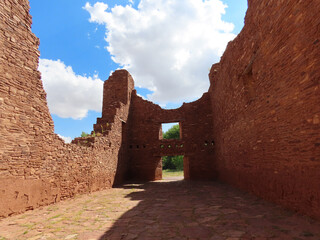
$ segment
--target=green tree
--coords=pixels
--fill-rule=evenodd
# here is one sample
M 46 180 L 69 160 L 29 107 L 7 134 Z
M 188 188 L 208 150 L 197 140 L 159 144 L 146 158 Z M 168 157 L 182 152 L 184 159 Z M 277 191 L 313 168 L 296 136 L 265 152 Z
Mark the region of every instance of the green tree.
M 172 160 L 172 156 L 165 156 L 163 158 L 162 156 L 162 161 L 163 167 L 162 165 L 163 169 L 176 169 L 174 164 Z
M 172 162 L 175 167 L 175 169 L 180 171 L 183 170 L 183 156 L 179 155 L 180 156 L 172 156 Z
M 163 169 L 178 170 L 180 171 L 183 170 L 183 156 L 179 155 L 180 156 L 166 156 L 162 157 L 162 159 Z
M 81 137 L 87 137 L 89 134 L 85 132 L 82 132 L 81 135 Z
M 169 129 L 165 132 L 163 134 L 163 139 L 180 139 L 180 128 L 178 124 L 177 124 L 175 125 L 174 125 Z

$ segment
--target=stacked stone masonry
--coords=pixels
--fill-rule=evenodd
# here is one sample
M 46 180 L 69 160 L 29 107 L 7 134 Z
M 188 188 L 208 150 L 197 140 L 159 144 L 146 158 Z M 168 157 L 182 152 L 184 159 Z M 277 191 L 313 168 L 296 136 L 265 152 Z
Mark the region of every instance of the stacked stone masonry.
M 122 148 L 121 124 L 117 117 L 121 115 L 122 119 L 126 119 L 128 110 L 127 102 L 115 107 L 114 112 L 120 112 L 114 115 L 115 120 L 108 133 L 100 137 L 92 138 L 73 144 L 65 144 L 54 132 L 54 126 L 47 105 L 46 98 L 39 72 L 37 70 L 39 55 L 38 47 L 39 41 L 30 30 L 31 20 L 28 1 L 24 0 L 0 0 L 0 137 L 0 217 L 4 217 L 30 209 L 49 204 L 71 197 L 79 193 L 85 193 L 111 187 L 116 179 L 121 182 L 121 173 L 116 171 L 119 164 L 119 154 Z M 81 144 L 87 140 L 87 145 Z
M 135 91 L 133 79 L 126 70 L 118 70 L 105 82 L 102 115 L 94 126 L 94 136 L 74 139 L 72 144 L 65 144 L 54 132 L 54 127 L 47 105 L 40 74 L 37 69 L 39 55 L 38 48 L 39 41 L 31 32 L 28 0 L 1 0 L 0 6 L 0 218 L 72 197 L 79 193 L 86 193 L 109 187 L 126 179 L 154 180 L 162 178 L 161 156 L 184 155 L 184 178 L 192 180 L 218 180 L 226 182 L 291 209 L 320 218 L 320 79 L 320 2 L 316 0 L 305 1 L 297 0 L 280 1 L 276 0 L 249 1 L 244 28 L 234 41 L 230 42 L 220 62 L 213 65 L 209 74 L 210 88 L 198 101 L 183 104 L 179 109 L 166 110 L 138 96 Z M 161 138 L 161 123 L 179 122 L 181 131 L 180 139 L 165 140 Z
M 214 159 L 217 165 L 220 180 L 227 182 L 264 198 L 312 216 L 320 217 L 320 14 L 320 1 L 316 0 L 305 1 L 297 0 L 283 1 L 275 0 L 259 1 L 249 0 L 244 28 L 234 41 L 230 42 L 219 64 L 213 65 L 210 74 L 211 86 L 209 90 L 212 104 L 213 120 L 213 137 L 216 143 Z

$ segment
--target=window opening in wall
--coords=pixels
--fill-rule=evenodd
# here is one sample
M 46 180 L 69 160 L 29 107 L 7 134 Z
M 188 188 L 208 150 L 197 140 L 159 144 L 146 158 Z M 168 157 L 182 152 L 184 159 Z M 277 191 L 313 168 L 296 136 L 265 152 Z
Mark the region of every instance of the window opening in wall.
M 181 139 L 181 124 L 178 122 L 174 122 L 170 123 L 162 123 L 160 127 L 159 136 L 159 138 L 160 140 L 165 139 Z
M 163 179 L 182 180 L 184 177 L 184 156 L 182 155 L 179 155 L 175 156 L 164 156 L 161 158 L 162 162 L 162 177 Z

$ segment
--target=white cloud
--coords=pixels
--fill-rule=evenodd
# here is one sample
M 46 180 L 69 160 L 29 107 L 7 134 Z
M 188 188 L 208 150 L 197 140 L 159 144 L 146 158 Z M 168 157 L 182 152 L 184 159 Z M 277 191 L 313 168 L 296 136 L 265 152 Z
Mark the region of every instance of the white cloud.
M 106 3 L 98 2 L 92 6 L 87 2 L 84 8 L 91 14 L 89 21 L 106 25 L 106 40 L 108 44 L 107 50 L 111 53 L 113 61 L 130 71 L 133 76 L 137 86 L 146 88 L 155 92 L 147 97 L 151 100 L 160 103 L 185 101 L 192 100 L 201 96 L 203 92 L 207 91 L 209 86 L 208 71 L 213 63 L 218 62 L 228 42 L 236 36 L 231 33 L 234 27 L 232 23 L 223 22 L 221 17 L 225 12 L 226 5 L 219 0 L 145 0 L 141 0 L 136 10 L 131 5 L 121 6 L 116 6 L 110 9 Z
M 87 116 L 88 110 L 101 111 L 102 107 L 103 82 L 99 79 L 97 74 L 91 77 L 76 75 L 70 66 L 66 66 L 62 61 L 58 60 L 39 59 L 39 70 L 41 73 L 44 88 L 47 93 L 47 98 L 49 109 L 51 114 L 55 114 L 63 118 L 81 119 Z
M 71 137 L 65 137 L 61 135 L 58 134 L 59 137 L 63 140 L 64 140 L 65 143 L 71 143 L 72 139 Z

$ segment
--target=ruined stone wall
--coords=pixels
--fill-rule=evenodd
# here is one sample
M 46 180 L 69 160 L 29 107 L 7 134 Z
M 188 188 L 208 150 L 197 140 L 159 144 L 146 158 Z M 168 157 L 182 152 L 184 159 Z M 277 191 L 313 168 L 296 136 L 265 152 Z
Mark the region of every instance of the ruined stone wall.
M 214 138 L 216 145 L 215 157 L 221 180 L 250 191 L 264 198 L 281 204 L 289 208 L 314 216 L 320 217 L 320 93 L 319 87 L 320 71 L 320 2 L 315 0 L 306 1 L 294 0 L 283 1 L 275 0 L 256 1 L 250 0 L 244 28 L 235 40 L 230 42 L 219 64 L 213 65 L 210 74 L 211 85 L 210 92 L 212 102 Z
M 97 119 L 97 124 L 94 125 L 94 131 L 102 133 L 110 128 L 110 126 L 115 120 L 115 115 L 119 119 L 125 122 L 128 117 L 130 101 L 131 101 L 131 94 L 134 88 L 134 83 L 132 78 L 130 74 L 125 70 L 117 70 L 109 77 L 108 81 L 105 81 L 103 91 L 103 98 L 102 117 Z M 121 109 L 121 112 L 118 111 Z
M 214 148 L 214 143 L 212 137 L 212 121 L 211 106 L 209 94 L 205 93 L 199 100 L 191 103 L 184 103 L 179 109 L 168 110 L 162 109 L 157 105 L 138 97 L 134 91 L 132 95 L 132 99 L 130 107 L 129 124 L 129 133 L 128 146 L 130 177 L 138 179 L 149 180 L 162 179 L 162 166 L 161 157 L 165 156 L 184 155 L 184 161 L 185 178 L 194 180 L 205 179 L 214 179 L 214 164 L 212 164 Z M 161 123 L 169 123 L 172 122 L 180 122 L 181 139 L 168 140 L 164 139 L 160 139 L 161 133 Z
M 0 8 L 0 217 L 6 216 L 71 197 L 78 193 L 85 193 L 108 187 L 120 182 L 126 176 L 147 180 L 161 179 L 161 155 L 184 155 L 185 177 L 191 179 L 219 179 L 295 210 L 320 218 L 320 92 L 319 88 L 320 44 L 320 2 L 315 0 L 306 1 L 296 0 L 274 0 L 250 1 L 244 29 L 234 41 L 230 42 L 219 64 L 213 65 L 210 74 L 211 88 L 198 101 L 182 105 L 179 109 L 166 110 L 137 96 L 133 88 L 133 80 L 126 70 L 116 71 L 104 85 L 103 115 L 94 126 L 94 133 L 97 137 L 79 138 L 74 140 L 74 144 L 66 144 L 53 132 L 53 123 L 47 107 L 46 97 L 37 67 L 39 55 L 38 48 L 39 41 L 30 31 L 31 21 L 27 0 L 1 0 Z M 182 134 L 181 140 L 162 140 L 159 134 L 161 123 L 180 122 Z
M 117 171 L 118 167 L 126 168 L 122 163 L 123 158 L 119 158 L 122 147 L 122 128 L 121 121 L 115 120 L 108 131 L 103 136 L 80 141 L 76 144 L 65 144 L 54 132 L 54 126 L 47 106 L 46 97 L 37 67 L 39 55 L 38 48 L 39 41 L 30 30 L 31 18 L 29 14 L 28 0 L 2 0 L 0 4 L 0 147 L 0 217 L 3 217 L 71 197 L 78 193 L 85 193 L 112 186 L 116 177 L 119 181 L 123 178 Z M 115 119 L 125 119 L 129 102 L 123 101 L 114 108 Z M 90 143 L 83 144 L 86 140 Z
M 128 168 L 128 131 L 129 131 L 127 122 L 129 115 L 129 110 L 131 103 L 131 98 L 132 92 L 134 88 L 134 83 L 133 79 L 129 73 L 125 70 L 118 70 L 114 72 L 104 84 L 103 96 L 103 100 L 102 117 L 97 119 L 97 123 L 94 125 L 94 129 L 95 133 L 100 133 L 106 136 L 111 132 L 116 134 L 117 138 L 121 140 L 121 145 L 118 151 L 118 157 L 117 174 L 115 180 L 115 184 L 121 183 L 126 176 L 127 178 Z

